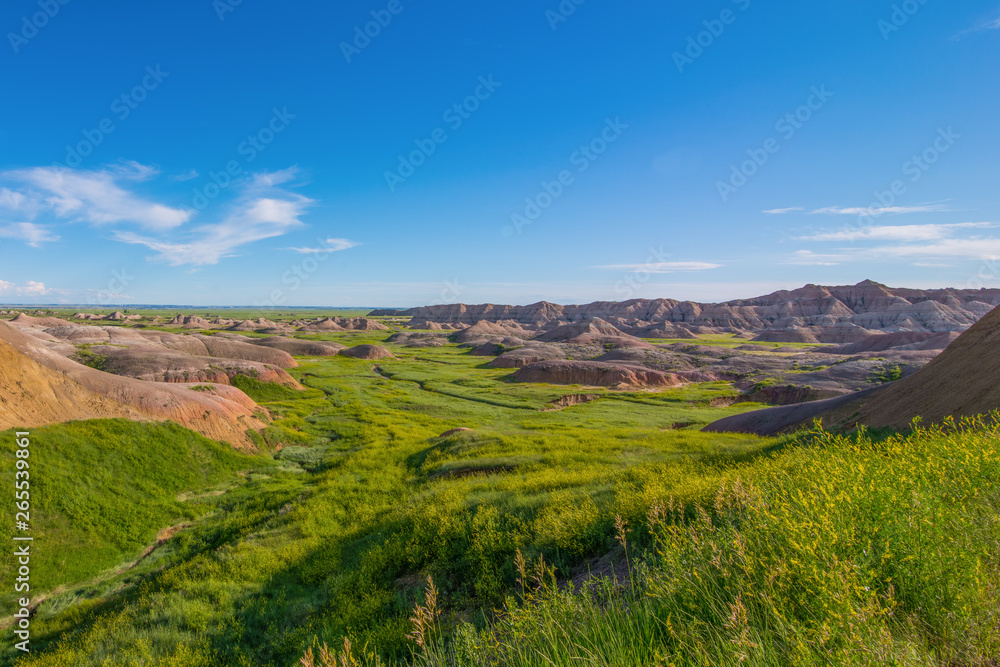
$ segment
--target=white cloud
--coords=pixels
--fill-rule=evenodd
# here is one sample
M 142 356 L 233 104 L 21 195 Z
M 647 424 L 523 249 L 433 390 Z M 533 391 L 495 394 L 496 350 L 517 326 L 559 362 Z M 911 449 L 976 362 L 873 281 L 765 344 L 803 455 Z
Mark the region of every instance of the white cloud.
M 719 268 L 723 265 L 718 264 L 701 262 L 651 262 L 653 263 L 635 264 L 609 265 L 594 267 L 607 270 L 617 270 L 631 272 L 647 272 L 657 274 L 666 274 L 675 272 L 696 271 L 701 271 Z
M 42 282 L 30 281 L 19 285 L 8 281 L 0 280 L 0 295 L 7 296 L 32 297 L 44 296 L 50 294 L 54 291 L 49 289 Z
M 281 187 L 298 178 L 298 168 L 252 175 L 231 185 L 229 191 L 235 198 L 219 218 L 199 220 L 199 225 L 188 225 L 197 213 L 190 209 L 175 208 L 143 197 L 135 192 L 135 184 L 155 178 L 160 172 L 154 167 L 128 161 L 93 171 L 85 171 L 56 167 L 40 167 L 2 172 L 0 178 L 18 185 L 14 188 L 0 188 L 0 212 L 7 209 L 17 212 L 23 221 L 43 214 L 51 221 L 86 222 L 96 226 L 115 226 L 111 237 L 124 243 L 142 245 L 156 251 L 155 257 L 175 266 L 185 265 L 198 266 L 215 264 L 224 258 L 233 256 L 240 247 L 262 240 L 277 237 L 303 226 L 301 218 L 314 201 Z M 18 238 L 34 246 L 57 239 L 45 227 L 29 222 L 4 223 L 0 217 L 0 237 Z M 352 248 L 354 243 L 345 239 L 329 239 L 320 253 Z M 137 225 L 141 230 L 126 229 L 124 225 Z
M 941 212 L 950 210 L 947 206 L 939 204 L 927 204 L 929 205 L 882 207 L 830 207 L 822 208 L 811 211 L 811 214 L 845 215 L 858 216 L 878 216 L 886 214 L 899 214 L 920 213 Z
M 959 40 L 968 35 L 980 32 L 998 29 L 1000 29 L 1000 18 L 994 18 L 979 23 L 967 29 L 960 32 L 953 36 L 952 40 Z
M 45 227 L 29 222 L 0 224 L 0 238 L 6 238 L 22 240 L 32 247 L 40 247 L 42 243 L 58 241 L 59 237 L 53 234 Z
M 788 261 L 784 262 L 785 264 L 803 266 L 837 266 L 843 258 L 839 256 L 827 254 L 821 255 L 808 250 L 800 250 L 793 253 L 793 258 Z
M 945 212 L 953 210 L 943 204 L 923 204 L 915 206 L 865 207 L 827 207 L 811 210 L 801 207 L 778 208 L 762 211 L 767 214 L 785 214 L 795 212 L 807 212 L 808 214 L 829 215 L 876 216 L 887 214 L 899 214 Z
M 254 175 L 250 183 L 249 188 L 254 189 L 268 189 L 285 184 L 293 180 L 297 177 L 299 172 L 298 168 L 294 166 L 286 169 L 273 172 L 263 172 Z
M 192 169 L 186 172 L 169 177 L 174 181 L 181 182 L 192 180 L 198 178 L 200 174 L 196 169 Z
M 969 259 L 974 260 L 987 259 L 994 260 L 1000 257 L 1000 239 L 945 239 L 932 244 L 920 244 L 876 247 L 870 251 L 877 256 L 901 258 L 954 259 Z
M 193 219 L 196 211 L 172 207 L 143 198 L 125 184 L 150 180 L 160 173 L 156 168 L 129 161 L 94 171 L 84 171 L 55 167 L 37 167 L 0 173 L 0 178 L 21 184 L 16 189 L 0 188 L 0 209 L 10 209 L 29 219 L 42 212 L 57 220 L 84 221 L 97 226 L 131 224 L 145 229 L 143 233 L 119 228 L 114 230 L 113 238 L 126 243 L 144 245 L 155 251 L 160 258 L 175 266 L 215 264 L 246 244 L 283 235 L 303 225 L 300 218 L 313 201 L 278 187 L 293 180 L 299 174 L 295 167 L 275 172 L 256 174 L 232 187 L 238 196 L 221 222 L 207 222 L 195 227 L 180 228 Z M 0 224 L 0 236 L 21 239 L 35 246 L 56 238 L 43 227 L 27 222 Z M 193 171 L 171 180 L 184 180 L 198 175 Z
M 153 177 L 157 172 L 153 168 L 131 162 L 99 171 L 78 171 L 57 167 L 41 167 L 3 172 L 0 177 L 24 183 L 32 190 L 19 193 L 25 198 L 22 202 L 35 198 L 58 218 L 82 220 L 97 225 L 132 223 L 148 229 L 160 231 L 176 228 L 189 220 L 194 212 L 149 201 L 125 190 L 118 184 L 119 180 L 141 181 Z
M 346 250 L 360 245 L 347 239 L 333 238 L 329 238 L 321 241 L 322 246 L 317 248 L 307 247 L 292 247 L 287 249 L 303 254 L 318 254 L 336 252 Z
M 108 167 L 107 170 L 121 178 L 127 180 L 142 181 L 148 180 L 160 174 L 160 170 L 150 165 L 145 165 L 133 160 L 128 160 Z
M 857 229 L 844 229 L 801 237 L 797 240 L 825 242 L 882 242 L 882 245 L 837 248 L 831 253 L 821 254 L 808 250 L 801 250 L 795 253 L 790 264 L 819 265 L 829 263 L 921 259 L 924 266 L 939 266 L 941 261 L 992 259 L 1000 257 L 1000 239 L 985 237 L 973 232 L 1000 227 L 1000 223 L 988 222 L 967 222 L 965 223 L 886 226 Z
M 269 181 L 256 179 L 247 187 L 253 191 L 253 196 L 241 198 L 221 223 L 201 225 L 189 232 L 190 240 L 183 242 L 153 238 L 126 231 L 115 232 L 115 239 L 127 243 L 144 245 L 158 253 L 158 258 L 174 266 L 217 264 L 221 259 L 234 256 L 236 250 L 243 245 L 283 235 L 296 228 L 303 226 L 300 218 L 313 201 L 305 197 L 275 188 L 265 192 L 259 191 L 263 184 Z
M 845 229 L 837 231 L 820 233 L 802 237 L 798 240 L 819 241 L 856 241 L 873 240 L 922 241 L 943 239 L 953 236 L 955 232 L 964 229 L 981 229 L 997 227 L 997 223 L 982 222 L 968 223 L 910 225 L 867 227 L 858 229 Z
M 13 191 L 7 188 L 0 188 L 0 207 L 16 210 L 20 209 L 24 206 L 26 199 L 25 195 L 21 193 Z
M 5 209 L 10 211 L 16 213 L 19 218 L 29 220 L 35 219 L 38 215 L 47 205 L 42 201 L 42 197 L 37 193 L 31 192 L 27 193 L 14 190 L 4 187 L 0 189 L 0 210 Z

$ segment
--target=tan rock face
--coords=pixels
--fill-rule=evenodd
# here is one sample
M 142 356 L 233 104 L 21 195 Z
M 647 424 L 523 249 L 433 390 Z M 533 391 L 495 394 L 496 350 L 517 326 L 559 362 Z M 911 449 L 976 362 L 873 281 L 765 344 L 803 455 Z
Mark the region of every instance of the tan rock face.
M 555 346 L 545 345 L 534 345 L 523 347 L 505 352 L 487 364 L 488 367 L 500 369 L 507 368 L 520 368 L 536 362 L 550 360 L 563 360 L 565 356 L 561 349 Z
M 370 360 L 388 358 L 393 358 L 394 356 L 389 350 L 384 347 L 375 345 L 360 345 L 340 351 L 340 356 Z
M 480 321 L 472 326 L 461 331 L 453 337 L 457 343 L 470 343 L 475 342 L 498 341 L 509 336 L 520 337 L 529 337 L 534 334 L 517 325 L 504 324 L 484 321 Z
M 191 391 L 191 385 L 155 383 L 115 375 L 79 364 L 51 349 L 39 338 L 28 335 L 12 326 L 0 321 L 0 396 L 5 409 L 0 411 L 0 428 L 19 426 L 29 427 L 77 419 L 125 417 L 131 419 L 172 420 L 211 438 L 227 442 L 239 448 L 253 449 L 253 443 L 247 435 L 247 429 L 261 429 L 266 425 L 254 415 L 265 412 L 243 392 L 231 386 L 213 385 L 210 391 Z
M 614 387 L 672 387 L 681 385 L 682 381 L 675 375 L 640 367 L 593 361 L 543 361 L 530 364 L 519 369 L 513 375 L 514 381 L 551 384 Z
M 13 321 L 19 330 L 40 340 L 68 343 L 69 347 L 63 350 L 67 356 L 72 356 L 76 345 L 105 345 L 135 349 L 136 358 L 151 358 L 170 350 L 200 357 L 240 360 L 284 368 L 296 367 L 297 363 L 288 352 L 253 343 L 255 339 L 241 337 L 242 341 L 217 335 L 209 336 L 199 334 L 182 335 L 153 331 L 145 331 L 109 326 L 84 326 L 56 320 L 47 325 L 41 320 L 32 317 L 32 321 Z
M 955 332 L 896 332 L 894 333 L 873 335 L 856 342 L 832 348 L 826 348 L 826 352 L 831 353 L 849 355 L 871 352 L 879 352 L 891 349 L 902 350 L 927 350 L 944 349 L 956 339 L 959 334 Z
M 338 317 L 334 318 L 324 318 L 307 323 L 297 329 L 302 332 L 325 332 L 348 331 L 374 331 L 389 330 L 389 327 L 376 320 L 361 317 L 355 318 L 345 318 Z
M 247 342 L 266 347 L 276 349 L 295 356 L 334 356 L 347 347 L 331 341 L 307 341 L 278 336 L 270 338 L 247 339 Z

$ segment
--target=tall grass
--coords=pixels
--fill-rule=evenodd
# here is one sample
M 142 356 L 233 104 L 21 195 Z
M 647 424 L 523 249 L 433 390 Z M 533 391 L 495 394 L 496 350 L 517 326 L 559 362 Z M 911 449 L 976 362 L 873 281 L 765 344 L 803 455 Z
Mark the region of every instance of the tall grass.
M 995 427 L 977 424 L 900 436 L 834 436 L 823 432 L 779 440 L 674 428 L 676 423 L 701 424 L 742 409 L 711 407 L 711 400 L 732 389 L 719 383 L 666 392 L 629 394 L 597 390 L 602 399 L 551 413 L 548 402 L 578 388 L 518 385 L 461 349 L 451 347 L 424 349 L 393 348 L 398 358 L 379 361 L 382 375 L 368 362 L 337 357 L 303 361 L 293 373 L 311 391 L 292 393 L 266 385 L 247 385 L 275 418 L 260 440 L 280 451 L 266 466 L 235 457 L 207 478 L 188 474 L 170 486 L 158 480 L 191 467 L 185 456 L 163 451 L 186 432 L 150 430 L 130 440 L 135 459 L 76 496 L 82 504 L 118 494 L 139 508 L 165 506 L 135 533 L 118 563 L 179 519 L 191 524 L 134 569 L 98 584 L 92 580 L 52 594 L 32 621 L 34 654 L 19 661 L 32 667 L 114 665 L 299 665 L 311 646 L 313 664 L 515 665 L 930 664 L 964 667 L 996 658 L 998 464 Z M 101 422 L 80 426 L 84 458 L 69 458 L 86 477 L 85 461 L 103 462 Z M 39 552 L 39 566 L 58 572 L 63 535 L 47 530 L 50 548 Z M 103 540 L 121 539 L 115 522 L 80 525 L 80 536 Z M 9 647 L 0 648 L 0 663 L 15 661 Z M 440 434 L 459 426 L 475 429 L 443 438 Z M 78 445 L 70 438 L 58 444 L 60 454 Z M 618 583 L 588 575 L 617 572 Z M 201 497 L 214 483 L 224 495 Z
M 525 594 L 510 598 L 496 618 L 478 629 L 466 621 L 454 625 L 447 644 L 422 642 L 414 647 L 413 665 L 506 666 L 795 665 L 995 665 L 1000 651 L 1000 434 L 996 414 L 990 422 L 975 420 L 880 438 L 863 433 L 848 436 L 816 431 L 798 446 L 727 472 L 707 502 L 686 504 L 668 498 L 650 507 L 643 527 L 653 547 L 629 564 L 634 570 L 630 581 L 593 580 L 579 588 L 553 580 L 539 563 L 532 576 L 521 560 L 522 578 L 534 581 Z M 627 546 L 627 532 L 619 521 L 618 541 Z

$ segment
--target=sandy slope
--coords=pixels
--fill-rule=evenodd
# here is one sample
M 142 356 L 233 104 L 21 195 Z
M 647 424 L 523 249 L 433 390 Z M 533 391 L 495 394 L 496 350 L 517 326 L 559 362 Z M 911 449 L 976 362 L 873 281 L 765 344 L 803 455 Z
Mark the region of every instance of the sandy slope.
M 29 427 L 78 419 L 124 417 L 133 419 L 172 420 L 207 436 L 243 448 L 253 448 L 246 429 L 260 429 L 266 425 L 253 414 L 264 411 L 239 389 L 223 385 L 213 385 L 211 391 L 192 391 L 190 385 L 154 383 L 109 374 L 74 362 L 45 347 L 42 342 L 19 331 L 5 322 L 0 322 L 0 404 L 4 408 L 0 416 L 0 428 L 19 426 Z
M 907 427 L 914 417 L 919 415 L 925 423 L 938 422 L 949 415 L 957 418 L 987 413 L 1000 408 L 1000 357 L 997 353 L 1000 348 L 1000 308 L 996 308 L 956 339 L 947 349 L 918 372 L 894 383 L 884 391 L 879 393 L 861 409 L 856 421 L 874 427 Z

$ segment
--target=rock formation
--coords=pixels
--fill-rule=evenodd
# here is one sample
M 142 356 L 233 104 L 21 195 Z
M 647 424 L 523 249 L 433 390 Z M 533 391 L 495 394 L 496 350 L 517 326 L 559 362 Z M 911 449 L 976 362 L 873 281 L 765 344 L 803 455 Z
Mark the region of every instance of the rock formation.
M 560 305 L 542 302 L 526 306 L 457 304 L 417 308 L 400 312 L 411 318 L 410 326 L 416 328 L 471 326 L 482 321 L 495 323 L 509 321 L 534 329 L 549 329 L 557 325 L 601 319 L 628 333 L 627 327 L 635 327 L 640 331 L 654 331 L 658 326 L 668 334 L 679 325 L 685 334 L 725 331 L 753 331 L 770 337 L 762 339 L 792 342 L 812 342 L 798 330 L 810 329 L 820 343 L 853 343 L 873 333 L 903 331 L 936 332 L 965 330 L 1000 302 L 1000 289 L 965 290 L 954 289 L 924 290 L 890 288 L 870 280 L 851 286 L 827 287 L 811 285 L 792 291 L 782 291 L 756 298 L 712 304 L 666 299 L 636 299 L 623 302 L 598 302 L 582 305 Z
M 674 375 L 641 367 L 591 361 L 543 361 L 530 364 L 519 369 L 513 375 L 514 381 L 566 385 L 598 386 L 626 388 L 645 387 L 676 387 L 682 384 L 681 380 Z
M 375 345 L 364 345 L 360 345 L 340 351 L 340 356 L 362 359 L 371 360 L 387 358 L 393 358 L 394 356 L 389 350 L 384 347 Z
M 797 411 L 779 408 L 748 413 L 717 422 L 709 426 L 707 430 L 748 432 L 766 435 L 807 426 L 812 419 L 819 418 L 827 428 L 853 428 L 859 426 L 906 429 L 918 416 L 924 424 L 938 423 L 947 418 L 961 419 L 1000 410 L 1000 385 L 995 381 L 1000 375 L 1000 357 L 995 353 L 1000 345 L 1000 308 L 992 311 L 956 339 L 941 353 L 919 370 L 894 382 L 865 391 L 830 400 L 804 404 Z
M 262 429 L 265 425 L 255 415 L 264 411 L 241 391 L 231 386 L 213 385 L 210 391 L 192 391 L 190 385 L 155 383 L 115 375 L 82 365 L 51 350 L 40 340 L 0 321 L 0 399 L 5 409 L 0 411 L 0 429 L 35 426 L 78 419 L 123 417 L 132 419 L 173 420 L 208 437 L 228 442 L 238 447 L 252 449 L 254 445 L 247 434 L 247 429 Z

